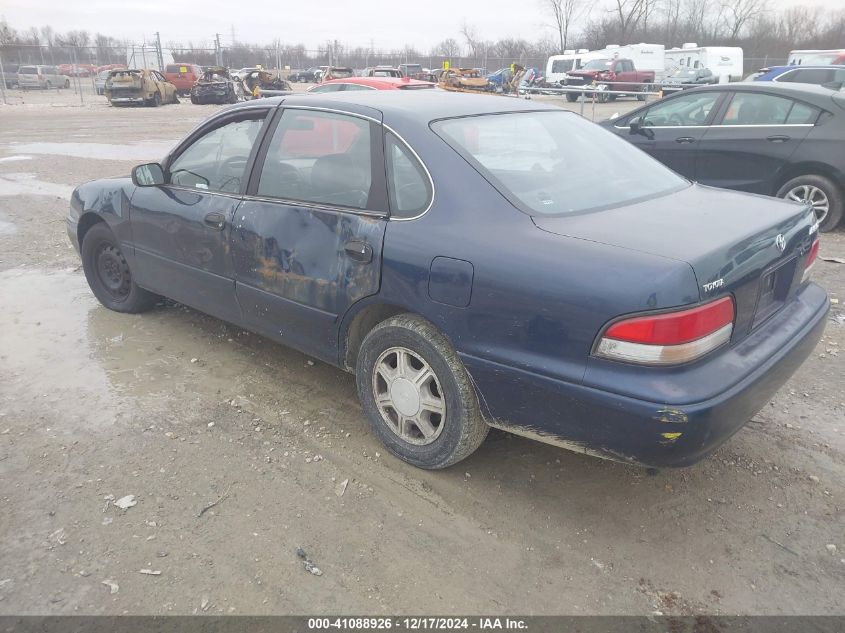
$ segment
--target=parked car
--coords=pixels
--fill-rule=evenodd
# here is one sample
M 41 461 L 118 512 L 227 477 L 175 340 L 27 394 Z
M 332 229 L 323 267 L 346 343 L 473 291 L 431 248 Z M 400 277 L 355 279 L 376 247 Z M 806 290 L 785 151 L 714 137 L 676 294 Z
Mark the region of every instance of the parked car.
M 193 86 L 203 75 L 202 69 L 197 64 L 181 63 L 167 64 L 164 73 L 165 79 L 175 86 L 178 94 L 183 95 L 189 95 Z
M 292 71 L 288 77 L 288 81 L 292 82 L 304 83 L 315 82 L 315 75 L 321 68 L 316 66 L 305 70 L 300 70 Z
M 399 64 L 398 69 L 402 74 L 402 76 L 420 80 L 427 80 L 428 69 L 423 68 L 421 64 L 412 64 L 406 63 L 404 64 Z
M 359 76 L 368 77 L 390 77 L 399 78 L 403 77 L 402 71 L 398 68 L 387 66 L 379 66 L 375 67 L 369 67 L 362 70 Z
M 91 64 L 63 64 L 58 66 L 58 73 L 70 77 L 81 77 L 85 78 L 94 76 L 96 73 L 96 67 Z
M 53 88 L 70 88 L 70 79 L 68 76 L 61 74 L 56 66 L 41 65 L 23 65 L 18 68 L 17 82 L 19 88 L 26 90 L 34 88 L 47 90 Z
M 791 66 L 778 66 L 760 69 L 746 80 L 800 83 L 821 85 L 828 83 L 845 83 L 845 65 L 805 66 Z
M 230 70 L 230 75 L 234 81 L 239 81 L 243 80 L 248 74 L 256 71 L 261 70 L 260 67 L 254 66 L 256 67 L 248 67 L 242 68 L 238 70 Z
M 324 93 L 361 90 L 414 90 L 435 88 L 435 83 L 416 80 L 405 77 L 401 78 L 391 77 L 349 77 L 351 78 L 330 80 L 308 88 L 307 93 Z
M 349 67 L 331 66 L 324 69 L 318 77 L 318 82 L 323 82 L 335 79 L 340 79 L 349 78 L 355 76 L 354 70 Z
M 718 83 L 718 77 L 715 76 L 710 69 L 704 68 L 679 68 L 668 75 L 665 79 L 660 82 L 660 90 L 663 96 L 665 96 L 699 85 L 706 85 Z
M 191 89 L 190 94 L 191 103 L 195 104 L 216 103 L 236 103 L 239 99 L 237 86 L 230 76 L 227 68 L 210 66 L 206 68 L 200 78 Z
M 177 88 L 158 71 L 153 69 L 118 69 L 110 71 L 105 84 L 105 94 L 112 106 L 133 105 L 142 105 L 157 106 L 168 103 L 178 103 Z
M 3 63 L 3 69 L 2 78 L 0 78 L 4 83 L 6 88 L 10 89 L 14 88 L 18 88 L 18 72 L 19 64 L 13 64 Z
M 840 222 L 845 204 L 845 97 L 845 93 L 820 86 L 802 84 L 763 82 L 741 82 L 695 88 L 642 107 L 601 125 L 644 150 L 683 176 L 708 185 L 810 202 L 814 208 L 822 231 L 831 230 Z
M 136 166 L 131 178 L 110 178 L 81 184 L 72 194 L 67 227 L 93 294 L 112 311 L 135 313 L 151 309 L 161 295 L 253 331 L 355 374 L 359 397 L 374 433 L 394 455 L 422 468 L 445 468 L 474 452 L 491 425 L 592 454 L 652 466 L 684 466 L 703 458 L 740 428 L 812 352 L 825 327 L 830 303 L 824 290 L 809 279 L 818 248 L 817 220 L 809 206 L 695 185 L 579 115 L 534 102 L 428 90 L 409 99 L 395 91 L 364 91 L 328 97 L 305 95 L 232 106 L 208 118 L 160 162 Z
M 110 69 L 106 69 L 99 72 L 96 77 L 94 81 L 95 90 L 97 95 L 105 95 L 105 85 L 109 75 L 111 71 Z
M 619 96 L 626 95 L 608 94 L 607 91 L 618 91 L 628 93 L 632 96 L 636 96 L 638 100 L 645 100 L 645 95 L 640 93 L 647 92 L 655 80 L 655 72 L 650 70 L 637 71 L 631 59 L 613 58 L 607 58 L 590 60 L 581 69 L 568 72 L 564 80 L 564 86 L 594 86 L 596 91 L 596 97 L 599 102 L 613 101 Z M 580 94 L 569 91 L 566 95 L 568 102 L 576 102 Z

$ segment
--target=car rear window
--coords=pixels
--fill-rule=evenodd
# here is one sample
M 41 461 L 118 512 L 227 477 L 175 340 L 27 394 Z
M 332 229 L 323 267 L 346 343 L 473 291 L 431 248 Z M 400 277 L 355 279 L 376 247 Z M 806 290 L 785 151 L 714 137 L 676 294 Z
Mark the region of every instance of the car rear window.
M 471 164 L 513 204 L 530 215 L 558 215 L 579 213 L 626 204 L 676 191 L 689 185 L 687 181 L 621 138 L 574 114 L 561 111 L 538 111 L 507 113 L 440 120 L 432 123 L 432 129 Z

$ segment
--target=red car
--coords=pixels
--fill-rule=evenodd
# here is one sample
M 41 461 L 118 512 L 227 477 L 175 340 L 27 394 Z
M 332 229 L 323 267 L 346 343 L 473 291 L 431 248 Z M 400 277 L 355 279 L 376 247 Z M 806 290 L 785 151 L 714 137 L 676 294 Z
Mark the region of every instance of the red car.
M 308 93 L 323 93 L 354 90 L 405 90 L 430 89 L 435 87 L 434 83 L 412 79 L 405 77 L 351 77 L 341 79 L 329 80 L 308 89 Z
M 203 76 L 203 72 L 199 65 L 191 63 L 175 63 L 166 65 L 164 73 L 165 78 L 175 86 L 179 94 L 185 95 L 189 94 L 193 85 Z

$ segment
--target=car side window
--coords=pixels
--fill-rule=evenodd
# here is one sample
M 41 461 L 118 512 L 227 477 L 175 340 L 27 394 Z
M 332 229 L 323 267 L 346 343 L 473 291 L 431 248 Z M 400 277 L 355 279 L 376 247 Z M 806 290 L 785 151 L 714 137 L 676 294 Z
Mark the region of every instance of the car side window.
M 410 150 L 391 133 L 387 133 L 385 137 L 385 156 L 387 163 L 387 167 L 389 203 L 392 217 L 399 218 L 406 218 L 413 217 L 424 211 L 428 205 L 432 195 L 431 184 L 424 168 Z
M 169 184 L 216 192 L 239 193 L 250 153 L 261 129 L 265 113 L 257 113 L 219 126 L 206 133 L 181 152 L 169 166 Z
M 816 84 L 821 84 L 830 81 L 832 73 L 827 69 L 799 69 L 786 73 L 778 80 L 782 82 L 790 82 Z
M 339 84 L 325 84 L 320 86 L 316 86 L 313 90 L 309 91 L 312 93 L 327 93 L 340 91 L 344 89 L 345 85 L 337 83 Z
M 346 84 L 344 91 L 356 91 L 373 90 L 372 87 L 359 84 Z
M 816 107 L 800 102 L 795 101 L 792 106 L 787 116 L 786 121 L 787 124 L 814 124 L 818 118 L 821 111 Z
M 257 190 L 259 196 L 362 209 L 367 208 L 372 186 L 371 125 L 367 120 L 353 116 L 313 110 L 285 109 L 271 140 L 261 172 Z
M 794 102 L 786 98 L 760 93 L 750 93 L 736 92 L 733 97 L 724 115 L 721 125 L 779 125 L 784 124 Z
M 669 127 L 700 126 L 704 125 L 711 111 L 722 93 L 713 91 L 699 93 L 693 93 L 659 102 L 647 110 L 646 114 L 641 117 L 644 125 L 660 127 Z

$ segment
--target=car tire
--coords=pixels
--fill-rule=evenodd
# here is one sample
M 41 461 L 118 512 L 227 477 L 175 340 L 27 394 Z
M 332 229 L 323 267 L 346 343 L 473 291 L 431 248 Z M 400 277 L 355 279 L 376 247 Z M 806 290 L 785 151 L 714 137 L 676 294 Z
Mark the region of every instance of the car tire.
M 228 98 L 228 103 L 233 104 L 238 102 L 238 96 L 234 88 L 233 87 L 230 91 Z
M 423 469 L 443 469 L 467 457 L 481 445 L 489 430 L 481 415 L 477 397 L 469 376 L 456 352 L 444 335 L 425 319 L 411 314 L 401 314 L 379 324 L 368 333 L 361 345 L 356 365 L 356 378 L 359 398 L 373 431 L 391 453 L 404 461 Z M 411 381 L 422 380 L 418 385 Z
M 120 249 L 118 241 L 106 223 L 100 222 L 91 227 L 85 234 L 82 242 L 81 253 L 84 274 L 93 294 L 105 307 L 118 312 L 129 313 L 137 313 L 145 311 L 153 307 L 159 297 L 135 284 L 128 264 Z
M 70 80 L 65 80 L 64 87 L 65 89 L 69 89 L 70 87 Z
M 198 101 L 196 97 L 192 95 L 190 98 L 191 103 L 196 105 L 197 103 L 198 105 Z
M 644 94 L 650 90 L 651 86 L 646 84 L 639 87 L 639 94 L 636 95 L 636 99 L 639 101 L 645 101 L 647 96 L 648 95 Z
M 171 104 L 178 104 L 180 103 L 178 94 L 175 91 L 173 94 L 173 97 L 171 101 Z
M 571 92 L 567 92 L 566 94 L 566 98 L 567 102 L 572 103 L 576 102 L 578 99 L 580 95 L 579 93 Z
M 50 81 L 47 81 L 45 85 L 45 90 L 48 91 L 52 88 L 52 85 Z
M 828 178 L 820 175 L 810 174 L 793 178 L 782 185 L 775 195 L 778 197 L 798 201 L 806 200 L 814 206 L 819 222 L 819 231 L 826 232 L 832 230 L 838 225 L 842 218 L 845 205 L 845 199 L 841 188 Z M 826 206 L 826 212 L 821 212 Z
M 159 107 L 161 104 L 161 97 L 160 93 L 156 92 L 151 100 L 151 106 L 154 107 Z

